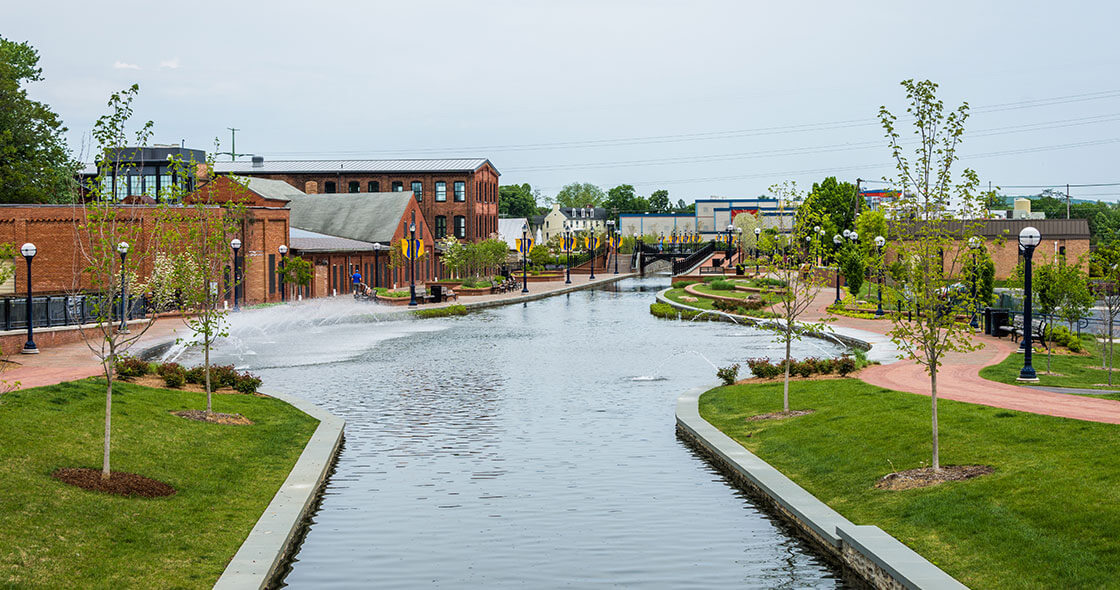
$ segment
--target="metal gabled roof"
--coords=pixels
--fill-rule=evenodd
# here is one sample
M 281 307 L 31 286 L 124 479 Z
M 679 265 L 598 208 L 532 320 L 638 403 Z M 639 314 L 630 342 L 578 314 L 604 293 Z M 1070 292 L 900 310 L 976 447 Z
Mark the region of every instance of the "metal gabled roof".
M 329 194 L 298 196 L 292 196 L 289 202 L 290 226 L 314 232 L 358 241 L 387 243 L 391 241 L 413 196 L 411 192 L 390 192 L 386 193 Z
M 453 158 L 451 159 L 386 159 L 364 160 L 266 160 L 256 165 L 250 161 L 214 162 L 214 168 L 217 173 L 273 174 L 292 173 L 394 173 L 473 172 L 488 164 L 497 172 L 496 167 L 485 158 Z

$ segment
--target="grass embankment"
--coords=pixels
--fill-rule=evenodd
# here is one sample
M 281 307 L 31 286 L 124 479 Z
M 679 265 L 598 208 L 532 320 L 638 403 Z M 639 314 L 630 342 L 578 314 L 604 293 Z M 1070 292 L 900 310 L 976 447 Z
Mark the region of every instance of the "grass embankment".
M 112 469 L 135 473 L 170 484 L 178 491 L 168 498 L 129 498 L 79 489 L 50 477 L 58 467 L 87 467 L 100 469 L 104 422 L 105 382 L 86 380 L 0 395 L 0 499 L 0 587 L 103 588 L 209 588 L 214 584 L 286 477 L 319 422 L 273 397 L 221 395 L 214 399 L 215 410 L 242 414 L 255 423 L 249 426 L 216 425 L 175 417 L 169 411 L 205 408 L 205 398 L 201 394 L 143 387 L 122 383 L 114 384 Z
M 877 490 L 872 485 L 883 475 L 928 464 L 930 457 L 930 401 L 925 397 L 882 389 L 854 379 L 797 382 L 790 391 L 792 409 L 815 409 L 810 415 L 779 421 L 744 422 L 744 417 L 781 410 L 782 383 L 720 387 L 701 396 L 700 415 L 858 525 L 876 524 L 967 585 L 974 588 L 1115 588 L 1120 570 L 1120 455 L 1110 452 L 1118 439 L 1119 426 L 1036 415 L 950 401 L 939 401 L 942 465 L 980 464 L 993 466 L 996 472 L 976 479 L 902 491 Z
M 1055 387 L 1120 390 L 1120 364 L 1114 364 L 1112 381 L 1113 385 L 1108 385 L 1108 371 L 1101 368 L 1101 357 L 1098 344 L 1092 336 L 1083 335 L 1082 342 L 1088 354 L 1053 354 L 1050 361 L 1051 374 L 1047 374 L 1047 360 L 1045 350 L 1036 347 L 1032 360 L 1039 382 L 1035 385 Z M 1011 354 L 1001 362 L 981 369 L 979 375 L 983 378 L 998 382 L 1019 385 L 1024 384 L 1016 381 L 1024 362 L 1022 354 Z M 1103 394 L 1092 396 L 1108 399 L 1120 399 L 1120 394 Z

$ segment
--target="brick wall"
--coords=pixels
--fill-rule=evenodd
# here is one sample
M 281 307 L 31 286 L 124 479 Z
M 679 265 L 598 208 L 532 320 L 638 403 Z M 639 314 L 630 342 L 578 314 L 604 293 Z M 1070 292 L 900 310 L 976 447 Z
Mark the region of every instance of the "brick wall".
M 85 218 L 85 209 L 73 206 L 0 206 L 0 243 L 12 243 L 17 248 L 28 241 L 36 245 L 37 253 L 33 261 L 32 274 L 34 295 L 72 292 L 90 287 L 88 277 L 82 271 L 87 265 L 82 247 L 88 248 L 88 240 L 80 227 Z M 243 270 L 246 303 L 279 300 L 279 292 L 268 291 L 269 270 L 266 253 L 276 253 L 279 246 L 287 243 L 289 212 L 285 209 L 250 207 L 247 212 L 241 235 L 243 259 L 248 263 Z M 150 274 L 156 251 L 152 236 L 160 214 L 158 207 L 137 205 L 118 207 L 120 223 L 131 228 L 136 238 L 131 241 L 129 255 L 140 262 L 139 274 L 143 282 Z M 27 267 L 20 258 L 15 265 L 15 294 L 25 294 L 27 287 Z M 221 214 L 220 209 L 214 208 L 211 214 Z

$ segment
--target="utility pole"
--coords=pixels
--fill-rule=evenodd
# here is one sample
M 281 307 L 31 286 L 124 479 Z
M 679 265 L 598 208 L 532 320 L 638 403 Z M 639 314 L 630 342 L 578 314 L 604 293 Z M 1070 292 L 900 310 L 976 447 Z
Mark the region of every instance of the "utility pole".
M 237 153 L 236 150 L 235 143 L 236 131 L 241 130 L 237 128 L 226 128 L 231 131 L 231 150 L 227 152 L 217 152 L 217 155 L 231 155 L 231 162 L 235 161 L 236 157 L 250 155 L 254 155 L 247 153 Z
M 857 178 L 856 181 L 856 190 L 854 206 L 853 213 L 853 225 L 859 214 L 861 194 L 860 187 L 863 179 Z
M 1067 210 L 1067 220 L 1070 219 L 1070 187 L 1068 183 L 1067 182 L 1066 188 Z

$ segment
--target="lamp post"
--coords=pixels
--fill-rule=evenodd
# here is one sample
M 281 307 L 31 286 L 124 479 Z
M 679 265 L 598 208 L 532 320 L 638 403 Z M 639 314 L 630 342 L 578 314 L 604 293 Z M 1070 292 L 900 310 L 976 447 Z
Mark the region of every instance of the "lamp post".
M 127 316 L 126 308 L 127 304 L 126 282 L 125 263 L 126 257 L 129 250 L 129 244 L 123 241 L 118 244 L 117 249 L 121 258 L 121 293 L 120 316 L 120 324 L 118 328 L 118 333 L 125 334 L 129 333 L 126 320 Z
M 565 284 L 571 284 L 570 275 L 570 258 L 573 244 L 572 239 L 571 230 L 569 224 L 565 223 L 564 226 L 564 247 L 566 255 L 566 277 Z
M 974 304 L 970 323 L 970 327 L 975 330 L 979 328 L 979 313 L 978 288 L 977 281 L 978 277 L 977 258 L 977 251 L 982 245 L 982 239 L 978 236 L 971 236 L 968 241 L 968 245 L 971 251 L 972 259 L 972 279 L 971 292 Z
M 839 305 L 841 303 L 840 290 L 840 275 L 839 252 L 840 247 L 843 243 L 844 238 L 839 233 L 833 236 L 833 241 L 835 246 L 834 261 L 836 264 L 836 276 L 835 305 Z M 850 233 L 848 229 L 843 231 Z
M 737 241 L 737 256 L 740 264 L 742 264 L 742 251 L 741 240 L 743 229 L 740 227 L 736 228 L 737 236 L 738 236 Z
M 277 248 L 281 258 L 280 263 L 279 283 L 280 289 L 280 298 L 281 302 L 286 301 L 286 291 L 285 286 L 284 271 L 286 267 L 286 255 L 289 250 L 287 246 L 282 244 Z
M 594 232 L 594 228 L 589 229 L 588 246 L 591 252 L 591 262 L 589 280 L 595 280 L 594 271 L 596 256 L 595 252 L 597 244 L 597 240 Z M 663 243 L 664 237 L 663 232 L 661 237 Z
M 807 262 L 811 257 L 811 247 L 812 235 L 805 235 L 805 253 L 806 255 L 805 258 Z
M 619 274 L 618 267 L 618 245 L 615 240 L 615 224 L 613 220 L 607 220 L 608 234 L 608 244 L 614 251 L 614 274 Z M 674 231 L 674 237 L 675 235 L 675 229 Z
M 523 234 L 523 238 L 521 242 L 521 248 L 523 256 L 523 286 L 522 293 L 529 293 L 527 286 L 527 254 L 529 249 L 527 242 L 529 229 L 527 224 L 523 224 L 522 230 Z M 592 262 L 592 274 L 594 264 Z
M 726 228 L 727 238 L 727 245 L 726 256 L 729 266 L 733 252 L 732 243 L 732 236 L 735 229 L 733 225 L 729 224 Z
M 411 307 L 418 305 L 416 298 L 415 277 L 415 260 L 417 253 L 415 237 L 416 227 L 414 220 L 409 226 L 409 241 L 408 248 L 410 273 L 410 301 L 408 305 Z
M 1031 225 L 1020 231 L 1019 238 L 1019 244 L 1022 248 L 1024 259 L 1024 306 L 1023 339 L 1025 345 L 1024 354 L 1024 364 L 1020 371 L 1017 381 L 1029 381 L 1034 382 L 1039 381 L 1032 365 L 1032 305 L 1031 301 L 1032 275 L 1032 258 L 1034 250 L 1041 240 L 1041 233 Z
M 756 277 L 759 273 L 759 255 L 760 251 L 759 246 L 759 241 L 761 232 L 761 228 L 757 227 L 754 230 L 755 237 L 754 250 L 754 257 L 756 265 Z
M 233 278 L 233 294 L 234 304 L 233 311 L 240 311 L 238 294 L 239 284 L 239 263 L 238 252 L 242 245 L 241 239 L 233 238 L 230 243 L 233 253 L 234 263 Z
M 882 235 L 875 237 L 874 242 L 877 248 L 878 254 L 878 263 L 879 267 L 878 272 L 878 303 L 876 313 L 875 311 L 876 316 L 881 316 L 884 314 L 882 306 L 883 263 L 883 250 L 886 240 Z
M 33 339 L 32 291 L 32 277 L 31 272 L 32 260 L 36 254 L 37 250 L 36 246 L 32 243 L 26 243 L 21 246 L 20 252 L 24 256 L 27 263 L 27 290 L 26 307 L 27 329 L 27 340 L 21 352 L 23 354 L 38 354 L 39 351 Z

